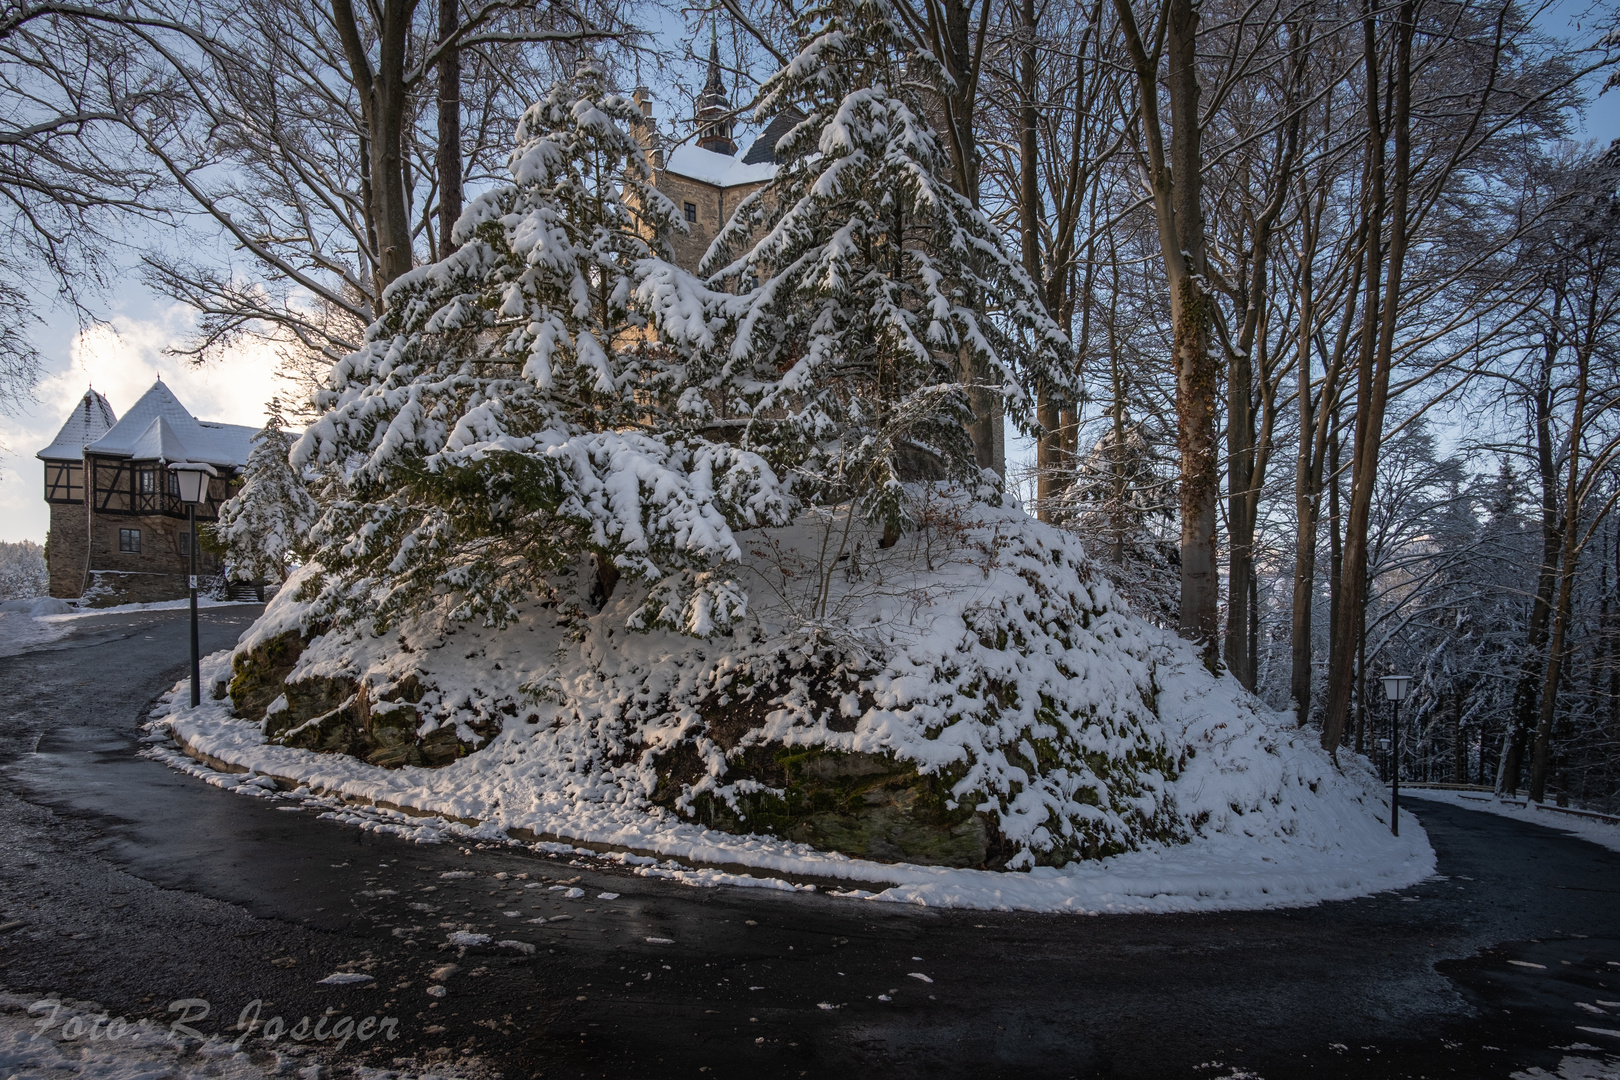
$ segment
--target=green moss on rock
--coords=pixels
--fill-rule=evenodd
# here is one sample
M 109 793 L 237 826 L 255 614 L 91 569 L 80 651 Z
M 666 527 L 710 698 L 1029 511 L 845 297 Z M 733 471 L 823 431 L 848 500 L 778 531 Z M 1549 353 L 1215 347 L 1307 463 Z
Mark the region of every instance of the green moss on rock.
M 688 816 L 709 827 L 737 833 L 763 833 L 860 858 L 962 867 L 1000 868 L 1007 854 L 989 817 L 950 799 L 954 776 L 920 774 L 914 764 L 885 755 L 777 745 L 749 747 L 729 763 L 727 781 L 752 780 L 774 789 L 737 795 L 735 806 L 706 793 L 694 798 Z M 699 775 L 696 754 L 687 748 L 663 756 L 655 799 L 674 808 L 681 790 Z
M 236 714 L 244 719 L 263 720 L 269 705 L 285 691 L 284 682 L 297 663 L 308 641 L 297 631 L 289 631 L 275 637 L 255 648 L 235 655 L 232 664 L 233 673 L 228 690 Z
M 415 675 L 407 675 L 374 701 L 367 686 L 351 677 L 326 676 L 287 681 L 308 642 L 296 632 L 287 632 L 234 657 L 230 696 L 238 717 L 263 722 L 265 734 L 274 743 L 321 753 L 346 754 L 387 769 L 408 766 L 443 767 L 487 743 L 499 730 L 498 724 L 485 723 L 475 745 L 463 741 L 452 724 L 418 735 L 423 716 L 417 707 L 428 689 Z M 284 696 L 285 706 L 269 713 L 269 706 Z

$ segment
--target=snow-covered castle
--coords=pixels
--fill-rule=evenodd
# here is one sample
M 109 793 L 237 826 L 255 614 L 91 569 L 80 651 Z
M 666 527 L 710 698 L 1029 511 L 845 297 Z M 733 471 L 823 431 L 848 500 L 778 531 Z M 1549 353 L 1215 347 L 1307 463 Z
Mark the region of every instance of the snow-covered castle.
M 230 482 L 244 467 L 255 428 L 200 421 L 192 415 L 160 379 L 119 419 L 105 397 L 90 388 L 50 444 L 35 455 L 44 463 L 44 494 L 50 509 L 47 561 L 50 596 L 81 599 L 96 606 L 178 599 L 187 595 L 191 551 L 187 509 L 180 499 L 171 462 L 204 462 L 216 468 L 206 503 L 198 507 L 198 523 L 216 520 L 219 504 L 230 495 Z M 215 553 L 199 546 L 199 570 L 205 574 L 217 573 L 221 565 Z
M 790 112 L 778 116 L 741 156 L 734 138 L 733 108 L 726 94 L 717 41 L 711 39 L 707 80 L 694 117 L 696 139 L 666 150 L 654 118 L 652 99 L 645 87 L 638 87 L 632 95 L 644 118 L 635 133 L 645 150 L 654 176 L 654 186 L 672 200 L 687 224 L 690 234 L 671 237 L 676 263 L 694 272 L 705 251 L 741 201 L 773 178 L 778 167 L 773 147 L 800 117 Z

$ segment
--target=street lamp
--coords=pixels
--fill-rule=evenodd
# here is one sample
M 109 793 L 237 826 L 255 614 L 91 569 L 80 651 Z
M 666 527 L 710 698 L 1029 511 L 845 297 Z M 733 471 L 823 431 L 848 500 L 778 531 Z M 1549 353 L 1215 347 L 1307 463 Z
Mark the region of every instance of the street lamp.
M 169 469 L 175 476 L 180 498 L 188 506 L 190 530 L 190 573 L 189 580 L 191 639 L 191 707 L 200 706 L 200 672 L 198 614 L 198 543 L 196 525 L 196 507 L 207 498 L 208 479 L 216 473 L 211 466 L 202 463 L 181 462 L 169 464 Z
M 1391 798 L 1391 827 L 1393 835 L 1399 836 L 1399 704 L 1410 695 L 1414 678 L 1408 675 L 1388 675 L 1382 677 L 1386 698 L 1393 703 L 1391 754 L 1392 793 Z

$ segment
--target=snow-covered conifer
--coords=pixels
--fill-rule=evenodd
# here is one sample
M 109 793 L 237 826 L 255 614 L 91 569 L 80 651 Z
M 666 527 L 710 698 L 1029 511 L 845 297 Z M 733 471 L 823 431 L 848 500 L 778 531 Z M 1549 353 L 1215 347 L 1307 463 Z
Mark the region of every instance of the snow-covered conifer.
M 678 225 L 672 204 L 653 187 L 642 151 L 626 129 L 638 116 L 633 103 L 604 87 L 602 71 L 587 63 L 524 113 L 510 164 L 511 181 L 473 200 L 456 226 L 457 251 L 397 279 L 387 293 L 387 314 L 369 329 L 365 346 L 336 365 L 320 402 L 325 411 L 295 447 L 295 462 L 319 464 L 327 473 L 326 511 L 314 532 L 323 606 L 369 613 L 382 624 L 438 596 L 450 596 L 457 615 L 503 621 L 523 596 L 552 589 L 593 555 L 601 591 L 611 591 L 620 571 L 653 584 L 649 618 L 702 634 L 735 618 L 745 600 L 722 570 L 740 555 L 731 526 L 781 520 L 789 505 L 769 464 L 756 454 L 701 437 L 676 407 L 687 386 L 683 356 L 709 344 L 702 285 L 667 261 L 667 232 Z
M 237 578 L 279 581 L 285 577 L 290 560 L 303 550 L 309 530 L 319 514 L 302 478 L 294 471 L 289 460 L 291 445 L 279 397 L 269 403 L 266 425 L 253 438 L 240 490 L 221 505 L 215 535 L 227 550 L 227 558 Z
M 714 357 L 715 372 L 734 375 L 737 393 L 727 408 L 749 419 L 745 442 L 811 480 L 821 499 L 858 498 L 867 517 L 883 521 L 891 539 L 907 520 L 900 482 L 925 477 L 978 481 L 962 372 L 1000 391 L 1009 417 L 1027 432 L 1034 424 L 1030 390 L 1040 383 L 1058 401 L 1077 395 L 1064 336 L 1046 312 L 1035 284 L 1005 248 L 989 220 L 948 183 L 950 163 L 927 119 L 927 108 L 943 91 L 945 75 L 933 55 L 915 50 L 887 0 L 820 0 L 795 18 L 798 54 L 763 86 L 759 120 L 795 112 L 803 117 L 774 147 L 781 164 L 773 183 L 746 199 L 704 258 L 710 284 L 738 294 L 722 306 L 727 349 Z

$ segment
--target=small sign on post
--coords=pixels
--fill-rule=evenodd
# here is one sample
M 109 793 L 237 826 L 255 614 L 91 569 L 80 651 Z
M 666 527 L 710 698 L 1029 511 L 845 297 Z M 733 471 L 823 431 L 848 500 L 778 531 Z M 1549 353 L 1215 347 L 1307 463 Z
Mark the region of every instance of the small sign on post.
M 199 587 L 198 582 L 198 575 L 191 575 L 189 579 L 189 586 L 191 589 L 195 589 Z

